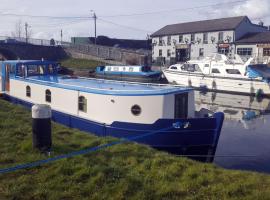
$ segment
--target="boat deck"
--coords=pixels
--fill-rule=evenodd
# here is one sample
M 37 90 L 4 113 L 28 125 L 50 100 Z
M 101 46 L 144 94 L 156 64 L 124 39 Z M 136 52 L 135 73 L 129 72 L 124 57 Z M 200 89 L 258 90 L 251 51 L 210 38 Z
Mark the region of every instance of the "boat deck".
M 17 77 L 15 79 L 23 80 L 24 81 L 29 82 L 56 87 L 74 90 L 91 93 L 104 94 L 108 95 L 131 96 L 135 96 L 140 95 L 138 96 L 149 95 L 162 95 L 169 94 L 184 93 L 190 91 L 191 89 L 186 87 L 182 87 L 164 84 L 138 83 L 126 82 L 120 81 L 116 81 L 100 79 L 92 79 L 79 77 L 57 76 L 50 76 L 33 76 L 25 78 L 21 78 Z

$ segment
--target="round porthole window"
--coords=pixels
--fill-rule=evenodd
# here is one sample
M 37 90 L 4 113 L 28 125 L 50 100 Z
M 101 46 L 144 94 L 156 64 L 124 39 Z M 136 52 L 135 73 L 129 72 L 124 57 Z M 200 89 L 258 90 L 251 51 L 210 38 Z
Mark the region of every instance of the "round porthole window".
M 133 105 L 131 108 L 131 110 L 132 114 L 136 116 L 140 115 L 141 111 L 141 107 L 137 105 Z

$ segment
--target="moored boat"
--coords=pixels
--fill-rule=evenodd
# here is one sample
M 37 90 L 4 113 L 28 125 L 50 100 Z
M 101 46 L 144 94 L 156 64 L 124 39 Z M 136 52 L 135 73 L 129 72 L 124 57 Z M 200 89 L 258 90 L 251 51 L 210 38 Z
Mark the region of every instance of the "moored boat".
M 161 79 L 162 72 L 158 71 L 153 71 L 152 72 L 151 67 L 145 66 L 98 66 L 96 69 L 95 74 L 96 78 L 110 79 L 115 80 L 125 81 L 136 82 L 159 82 Z
M 252 58 L 244 63 L 239 57 L 233 60 L 229 59 L 225 55 L 219 54 L 214 54 L 201 60 L 192 60 L 185 62 L 187 63 L 173 65 L 163 71 L 165 76 L 169 82 L 186 86 L 214 91 L 218 91 L 236 93 L 241 93 L 251 95 L 261 95 L 270 96 L 270 69 L 267 65 L 263 64 L 251 64 Z
M 24 105 L 30 107 L 34 104 L 48 104 L 52 107 L 53 120 L 68 126 L 94 133 L 100 136 L 111 136 L 125 138 L 136 137 L 134 141 L 152 146 L 152 147 L 174 153 L 188 155 L 196 153 L 196 155 L 201 154 L 208 156 L 208 161 L 211 161 L 217 145 L 224 117 L 223 113 L 215 113 L 211 115 L 206 112 L 195 112 L 194 97 L 194 91 L 188 88 L 154 84 L 138 84 L 115 81 L 95 79 L 79 78 L 67 76 L 58 76 L 55 62 L 45 61 L 4 61 L 0 63 L 1 69 L 1 80 L 0 87 L 6 98 L 12 102 Z

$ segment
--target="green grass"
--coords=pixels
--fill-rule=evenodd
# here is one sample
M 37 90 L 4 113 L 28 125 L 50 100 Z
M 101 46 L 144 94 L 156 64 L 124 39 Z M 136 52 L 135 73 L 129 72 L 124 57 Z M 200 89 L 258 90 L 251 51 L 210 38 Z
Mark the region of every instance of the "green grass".
M 199 163 L 188 159 L 176 157 L 138 144 L 129 143 L 115 146 L 92 153 L 58 161 L 38 167 L 0 175 L 0 199 L 114 199 L 220 199 L 270 199 L 270 176 L 265 174 L 223 169 L 212 164 Z M 30 112 L 22 107 L 12 105 L 0 99 L 0 168 L 47 158 L 32 149 L 31 138 L 31 125 Z M 115 140 L 111 138 L 101 138 L 53 123 L 53 156 L 63 154 L 88 147 L 100 145 Z
M 70 68 L 79 69 L 96 69 L 94 68 L 101 65 L 105 65 L 105 63 L 104 62 L 92 60 L 84 59 L 68 58 L 69 59 L 61 60 L 60 61 L 62 66 Z

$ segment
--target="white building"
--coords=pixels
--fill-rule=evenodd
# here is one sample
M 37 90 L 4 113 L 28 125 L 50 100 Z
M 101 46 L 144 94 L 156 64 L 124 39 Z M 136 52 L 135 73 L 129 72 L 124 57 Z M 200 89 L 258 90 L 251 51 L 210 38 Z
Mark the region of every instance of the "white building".
M 236 46 L 236 53 L 240 55 L 243 58 L 248 59 L 249 57 L 253 57 L 259 63 L 270 63 L 270 31 L 266 32 L 256 33 L 249 33 L 244 36 L 235 42 Z
M 151 35 L 152 39 L 152 61 L 157 64 L 172 64 L 178 62 L 183 62 L 187 60 L 207 56 L 212 53 L 222 53 L 228 55 L 232 55 L 236 53 L 235 42 L 248 33 L 255 33 L 268 31 L 267 27 L 251 23 L 251 22 L 247 16 L 241 16 L 239 17 L 234 17 L 200 21 L 168 25 L 162 28 Z

